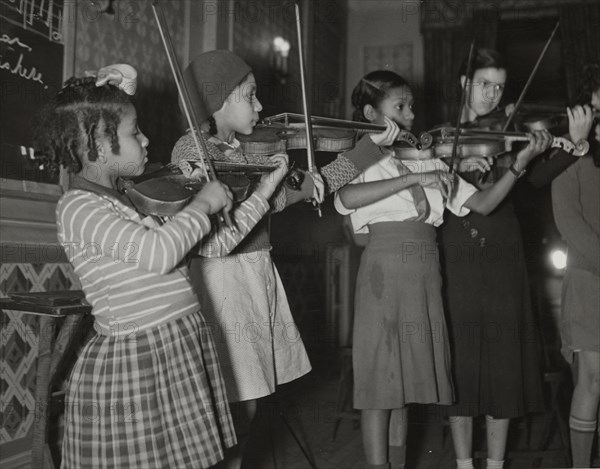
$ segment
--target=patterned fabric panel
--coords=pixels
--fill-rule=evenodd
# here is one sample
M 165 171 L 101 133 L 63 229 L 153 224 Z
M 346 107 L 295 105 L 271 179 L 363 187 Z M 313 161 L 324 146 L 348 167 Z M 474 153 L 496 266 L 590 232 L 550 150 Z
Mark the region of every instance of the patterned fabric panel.
M 0 336 L 0 402 L 4 405 L 0 406 L 0 454 L 5 458 L 11 456 L 4 451 L 1 445 L 21 439 L 28 439 L 35 417 L 35 379 L 39 338 L 39 317 L 8 310 L 0 310 L 0 323 L 2 332 Z M 70 264 L 5 264 L 0 264 L 0 297 L 7 297 L 10 293 L 21 292 L 34 292 L 81 289 Z

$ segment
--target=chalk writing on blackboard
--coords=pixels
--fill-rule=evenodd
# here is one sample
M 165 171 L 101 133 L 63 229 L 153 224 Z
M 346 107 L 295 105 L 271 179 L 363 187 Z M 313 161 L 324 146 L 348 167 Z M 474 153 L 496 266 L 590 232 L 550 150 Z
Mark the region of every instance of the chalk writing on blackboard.
M 20 51 L 16 64 L 11 64 L 10 60 L 5 61 L 3 56 L 0 55 L 0 70 L 8 70 L 11 74 L 16 75 L 22 79 L 40 83 L 46 90 L 48 87 L 43 80 L 43 74 L 37 71 L 35 65 L 28 69 L 23 63 L 24 61 L 24 53 Z M 18 37 L 11 38 L 8 34 L 2 34 L 0 37 L 0 43 L 5 43 L 9 44 L 9 49 L 14 50 L 13 44 L 17 44 L 22 48 L 29 52 L 32 52 L 32 48 L 26 44 L 22 43 Z
M 57 177 L 46 168 L 41 168 L 32 155 L 35 116 L 62 85 L 63 77 L 64 46 L 62 39 L 62 15 L 64 4 L 63 0 L 0 0 L 0 105 L 2 109 L 0 116 L 0 178 L 17 179 L 50 183 L 58 183 Z

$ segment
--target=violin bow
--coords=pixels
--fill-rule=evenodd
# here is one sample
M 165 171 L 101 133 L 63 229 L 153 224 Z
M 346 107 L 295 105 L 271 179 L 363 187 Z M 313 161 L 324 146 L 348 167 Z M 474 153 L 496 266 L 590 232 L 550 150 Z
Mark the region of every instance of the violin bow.
M 309 107 L 307 92 L 307 87 L 302 37 L 300 11 L 300 7 L 298 3 L 295 3 L 295 13 L 298 42 L 299 60 L 301 79 L 304 116 L 307 140 L 307 161 L 308 171 L 313 174 L 317 171 L 315 162 L 314 145 L 313 135 L 311 121 L 312 123 Z M 317 210 L 320 218 L 322 215 L 320 204 L 314 200 L 313 203 Z
M 457 155 L 461 119 L 466 99 L 466 93 L 467 85 L 471 79 L 469 78 L 471 70 L 474 49 L 475 39 L 473 39 L 470 45 L 465 78 L 465 81 L 462 87 L 460 103 L 457 115 L 455 130 L 456 128 L 456 133 L 454 137 L 452 151 L 450 173 L 451 175 L 455 174 Z
M 530 86 L 544 56 L 559 27 L 560 22 L 558 20 L 552 32 L 539 56 L 535 65 L 531 72 L 525 85 L 523 88 L 515 106 L 504 125 L 502 131 L 505 132 L 508 128 L 520 107 L 528 89 Z
M 181 96 L 183 110 L 194 140 L 195 147 L 199 154 L 201 167 L 204 171 L 207 181 L 217 181 L 218 179 L 215 168 L 210 158 L 206 144 L 200 133 L 200 124 L 193 108 L 191 98 L 173 48 L 172 42 L 162 9 L 158 0 L 153 0 L 152 7 L 159 31 L 177 87 L 180 98 Z M 233 224 L 228 212 L 223 211 L 222 216 L 226 225 L 232 229 L 235 229 L 235 225 Z

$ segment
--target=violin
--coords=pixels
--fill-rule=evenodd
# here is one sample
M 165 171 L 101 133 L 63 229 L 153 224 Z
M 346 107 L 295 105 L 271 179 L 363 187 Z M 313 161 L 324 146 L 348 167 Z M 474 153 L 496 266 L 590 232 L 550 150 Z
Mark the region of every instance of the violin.
M 309 143 L 308 134 L 312 134 L 312 141 L 313 151 L 333 152 L 338 153 L 351 150 L 359 139 L 367 133 L 383 132 L 386 127 L 381 125 L 314 116 L 310 116 L 311 128 L 312 132 L 307 132 L 304 115 L 290 113 L 282 113 L 264 119 L 254 127 L 253 134 L 236 136 L 240 142 L 243 153 L 249 156 L 265 156 L 280 153 L 285 153 L 289 150 L 308 149 Z M 431 136 L 423 132 L 418 139 L 411 133 L 402 129 L 397 141 L 408 143 L 412 148 L 419 149 L 428 148 L 432 140 Z M 299 190 L 304 180 L 304 173 L 296 168 L 292 168 L 285 179 L 285 184 L 293 190 Z
M 453 139 L 447 139 L 435 138 L 429 148 L 419 150 L 409 146 L 402 147 L 398 146 L 393 148 L 394 154 L 394 158 L 401 160 L 424 160 L 442 158 L 449 158 L 453 156 L 453 150 L 454 144 Z M 456 158 L 466 158 L 474 156 L 492 157 L 496 157 L 508 151 L 506 143 L 499 139 L 473 138 L 459 138 Z
M 454 139 L 458 138 L 456 158 L 465 158 L 473 156 L 488 157 L 496 157 L 511 151 L 513 142 L 530 140 L 526 133 L 512 132 L 488 131 L 475 129 L 461 128 L 457 130 L 452 127 L 442 127 L 429 132 L 433 137 L 432 145 L 428 148 L 420 151 L 409 147 L 394 149 L 394 156 L 399 159 L 416 160 L 435 158 L 448 158 L 453 156 Z M 563 137 L 553 137 L 551 147 L 560 148 L 570 154 L 580 157 L 586 155 L 589 150 L 589 142 L 585 140 L 575 143 Z
M 265 118 L 255 127 L 253 133 L 247 136 L 243 135 L 236 136 L 242 145 L 243 152 L 248 155 L 264 156 L 289 150 L 306 149 L 308 145 L 306 127 L 301 114 L 283 113 Z M 344 120 L 340 119 L 311 116 L 314 150 L 319 151 L 340 153 L 352 149 L 360 138 L 367 133 L 376 133 L 384 131 L 386 127 L 382 125 Z M 428 148 L 432 141 L 431 135 L 424 133 L 418 138 L 407 130 L 401 130 L 397 141 L 409 144 L 412 148 L 419 149 Z
M 202 189 L 206 182 L 187 178 L 176 166 L 168 165 L 160 169 L 132 178 L 117 178 L 117 189 L 126 195 L 139 212 L 148 215 L 163 217 L 173 216 L 183 209 L 193 195 Z
M 539 111 L 532 111 L 524 114 L 517 126 L 516 125 L 517 130 L 530 131 L 548 129 L 551 133 L 561 135 L 568 133 L 568 129 L 569 125 L 568 120 L 568 116 L 564 109 L 555 109 L 554 111 L 546 110 L 545 112 Z M 595 110 L 592 114 L 593 119 L 596 121 L 600 118 L 600 112 Z
M 556 135 L 565 135 L 568 131 L 568 117 L 563 107 L 550 106 L 534 104 L 523 104 L 522 109 L 518 111 L 513 119 L 515 130 L 522 132 L 530 132 L 536 130 L 547 130 Z M 508 105 L 506 108 L 498 109 L 487 115 L 480 117 L 472 124 L 478 128 L 487 130 L 498 131 L 502 130 L 510 114 Z M 600 119 L 600 112 L 594 111 L 592 115 L 595 120 Z
M 125 194 L 140 213 L 162 217 L 170 217 L 175 215 L 184 208 L 193 196 L 203 188 L 206 183 L 205 178 L 184 173 L 177 164 L 169 164 L 157 170 L 132 178 L 118 178 L 117 183 L 117 189 Z M 213 164 L 219 175 L 219 179 L 229 186 L 234 195 L 234 202 L 244 201 L 251 193 L 263 174 L 275 170 L 277 166 L 270 165 L 239 163 L 213 160 Z M 198 161 L 190 159 L 189 164 L 200 170 L 198 174 L 202 174 Z
M 518 141 L 526 142 L 530 140 L 527 133 L 519 132 L 511 132 L 491 131 L 463 128 L 459 130 L 459 135 L 469 138 L 470 137 L 490 139 L 497 139 L 504 140 L 507 150 L 505 151 L 511 151 L 512 143 Z M 570 154 L 578 157 L 585 156 L 589 150 L 589 143 L 586 139 L 575 143 L 566 138 L 553 136 L 551 144 L 551 148 L 559 148 Z M 457 131 L 452 128 L 440 128 L 442 138 L 452 138 Z

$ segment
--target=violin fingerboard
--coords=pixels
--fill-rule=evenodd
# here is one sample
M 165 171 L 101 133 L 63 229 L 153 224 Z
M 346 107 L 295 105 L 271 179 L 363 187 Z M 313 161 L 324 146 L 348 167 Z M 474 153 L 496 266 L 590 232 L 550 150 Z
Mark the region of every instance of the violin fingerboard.
M 262 142 L 243 142 L 244 154 L 248 156 L 261 156 L 270 155 L 278 153 L 286 153 L 286 143 L 283 139 L 278 142 L 269 142 L 267 146 Z

